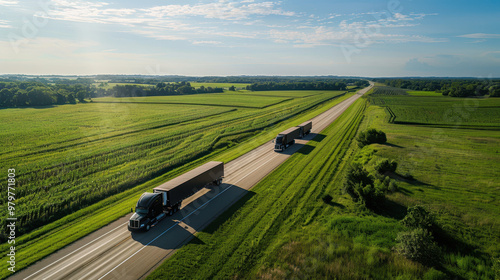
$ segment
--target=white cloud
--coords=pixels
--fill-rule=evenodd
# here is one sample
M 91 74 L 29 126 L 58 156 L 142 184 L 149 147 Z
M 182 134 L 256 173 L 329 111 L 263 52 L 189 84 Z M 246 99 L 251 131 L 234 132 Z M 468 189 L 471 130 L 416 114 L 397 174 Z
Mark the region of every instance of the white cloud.
M 19 1 L 17 0 L 0 0 L 0 6 L 15 6 L 19 4 Z
M 241 38 L 255 38 L 257 34 L 253 31 L 244 32 L 234 31 L 233 25 L 250 26 L 260 24 L 265 28 L 265 23 L 258 18 L 269 15 L 282 16 L 294 16 L 293 12 L 283 11 L 279 6 L 281 2 L 256 2 L 252 0 L 242 1 L 221 0 L 211 3 L 202 4 L 170 5 L 156 6 L 144 9 L 138 9 L 114 8 L 111 4 L 104 2 L 91 2 L 83 0 L 70 1 L 66 0 L 52 0 L 51 4 L 53 8 L 47 17 L 55 20 L 70 21 L 86 23 L 113 24 L 130 27 L 127 32 L 133 33 L 160 40 L 188 40 L 196 36 L 197 41 L 212 41 L 212 36 L 217 36 Z M 205 18 L 207 22 L 202 22 L 190 19 L 194 17 Z
M 11 24 L 10 26 L 10 21 L 4 20 L 0 20 L 0 28 L 12 28 Z
M 228 20 L 237 20 L 249 18 L 251 16 L 279 15 L 286 16 L 294 16 L 295 12 L 290 12 L 284 11 L 277 7 L 277 3 L 271 2 L 263 2 L 257 3 L 245 1 L 241 2 L 222 1 L 212 3 L 192 5 L 170 5 L 158 6 L 147 9 L 140 9 L 148 16 L 159 18 L 184 17 L 191 16 L 200 16 L 206 18 Z
M 218 41 L 193 41 L 192 43 L 195 45 L 219 45 L 223 43 L 219 41 Z
M 418 35 L 403 35 L 386 33 L 388 28 L 394 29 L 404 27 L 410 27 L 419 25 L 418 21 L 428 15 L 426 14 L 410 14 L 406 15 L 398 13 L 391 16 L 393 17 L 379 18 L 374 17 L 368 21 L 356 21 L 344 19 L 335 26 L 327 26 L 323 25 L 319 26 L 299 26 L 293 29 L 285 30 L 278 30 L 274 29 L 270 30 L 269 35 L 272 40 L 277 43 L 293 43 L 295 47 L 309 47 L 327 45 L 354 45 L 358 48 L 363 48 L 375 43 L 395 43 L 418 42 L 434 43 L 437 42 L 446 42 L 448 39 L 438 38 L 434 38 Z M 356 17 L 363 15 L 372 15 L 378 13 L 364 13 L 360 14 L 355 14 Z
M 472 34 L 468 34 L 457 36 L 458 37 L 468 38 L 477 39 L 493 39 L 500 38 L 500 34 L 492 34 L 478 33 L 474 33 Z

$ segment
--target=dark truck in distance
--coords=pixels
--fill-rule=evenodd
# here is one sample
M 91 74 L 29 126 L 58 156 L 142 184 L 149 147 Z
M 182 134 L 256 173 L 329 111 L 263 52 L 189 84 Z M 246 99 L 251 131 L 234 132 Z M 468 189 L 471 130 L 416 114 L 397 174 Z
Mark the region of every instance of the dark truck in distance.
M 283 152 L 281 151 L 283 151 L 295 142 L 294 139 L 299 138 L 300 134 L 300 128 L 298 127 L 292 127 L 278 134 L 275 140 L 273 141 L 275 145 L 274 150 L 275 151 Z
M 166 214 L 171 215 L 179 210 L 182 200 L 190 196 L 199 190 L 209 185 L 221 185 L 224 174 L 224 166 L 223 162 L 217 162 L 213 161 L 207 163 L 154 188 L 152 193 L 144 193 L 137 203 L 135 212 L 129 220 L 128 228 L 130 231 L 141 230 L 148 231 L 154 225 L 166 216 Z
M 302 138 L 310 133 L 312 128 L 312 121 L 308 121 L 303 123 L 298 126 L 300 129 L 300 133 L 299 137 Z

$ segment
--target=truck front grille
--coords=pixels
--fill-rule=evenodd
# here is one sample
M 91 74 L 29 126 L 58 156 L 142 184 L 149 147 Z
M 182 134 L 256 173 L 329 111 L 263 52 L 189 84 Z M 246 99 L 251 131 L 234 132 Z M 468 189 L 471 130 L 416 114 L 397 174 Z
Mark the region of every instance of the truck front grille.
M 129 221 L 130 223 L 130 227 L 133 228 L 139 228 L 139 221 L 137 220 L 131 220 Z

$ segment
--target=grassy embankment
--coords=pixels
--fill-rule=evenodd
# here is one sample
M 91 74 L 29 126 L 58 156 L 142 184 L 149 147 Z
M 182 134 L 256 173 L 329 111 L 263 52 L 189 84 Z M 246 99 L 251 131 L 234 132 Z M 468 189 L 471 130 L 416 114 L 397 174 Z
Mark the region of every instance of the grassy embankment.
M 441 265 L 443 270 L 451 277 L 470 279 L 494 279 L 494 261 L 499 274 L 500 240 L 500 184 L 498 180 L 500 173 L 500 156 L 499 152 L 500 140 L 500 99 L 490 98 L 452 98 L 440 95 L 429 96 L 429 92 L 409 92 L 411 96 L 390 96 L 382 95 L 370 98 L 371 104 L 367 114 L 370 126 L 383 130 L 388 134 L 390 145 L 374 145 L 363 149 L 365 155 L 374 154 L 372 162 L 381 157 L 394 159 L 399 163 L 398 174 L 410 173 L 416 180 L 412 181 L 402 180 L 398 182 L 402 191 L 389 196 L 391 200 L 406 206 L 423 205 L 434 213 L 440 226 L 448 236 L 441 244 L 444 253 Z M 382 112 L 388 108 L 395 116 L 394 124 L 383 121 L 387 116 Z
M 34 220 L 44 215 L 50 222 L 17 238 L 17 269 L 22 268 L 128 213 L 140 194 L 158 184 L 206 161 L 214 159 L 228 161 L 266 142 L 281 130 L 310 118 L 348 97 L 338 92 L 325 92 L 306 98 L 248 98 L 255 101 L 255 108 L 242 108 L 237 105 L 213 106 L 153 104 L 133 103 L 117 104 L 91 103 L 39 109 L 8 109 L 0 111 L 3 117 L 12 119 L 12 122 L 2 124 L 2 141 L 9 144 L 1 155 L 2 166 L 16 167 L 18 179 L 18 213 L 25 221 Z M 2 278 L 7 276 L 6 262 L 2 262 Z M 310 96 L 312 92 L 303 92 L 303 96 Z M 7 244 L 2 244 L 1 249 L 5 252 Z M 57 206 L 62 211 L 54 214 Z M 167 103 L 170 97 L 164 97 Z
M 268 279 L 423 279 L 494 279 L 499 277 L 500 229 L 499 185 L 498 181 L 500 156 L 498 152 L 500 133 L 498 113 L 500 102 L 494 99 L 487 100 L 453 99 L 440 96 L 430 100 L 423 97 L 381 95 L 372 97 L 360 129 L 377 128 L 387 133 L 388 141 L 386 145 L 372 144 L 361 149 L 344 136 L 349 129 L 348 122 L 355 128 L 354 106 L 323 133 L 326 137 L 319 142 L 310 143 L 251 190 L 256 193 L 244 203 L 237 204 L 197 236 L 197 242 L 186 245 L 149 277 L 149 279 L 259 278 Z M 343 170 L 352 161 L 361 162 L 369 171 L 380 158 L 395 159 L 399 164 L 397 172 L 392 179 L 397 182 L 400 191 L 388 195 L 388 202 L 381 211 L 375 213 L 355 204 L 341 192 Z M 438 241 L 443 254 L 438 265 L 433 269 L 407 260 L 393 251 L 397 234 L 405 230 L 399 221 L 405 213 L 405 207 L 421 204 L 433 213 L 442 232 Z M 389 123 L 385 108 L 375 105 L 380 103 L 389 104 L 394 112 L 398 112 L 397 118 L 415 120 L 412 124 Z M 326 194 L 331 194 L 334 200 L 327 205 L 320 199 Z M 413 180 L 404 179 L 403 175 L 413 175 Z M 415 114 L 427 107 L 426 114 Z M 457 111 L 461 102 L 464 112 Z M 455 115 L 455 119 L 449 119 L 448 114 Z

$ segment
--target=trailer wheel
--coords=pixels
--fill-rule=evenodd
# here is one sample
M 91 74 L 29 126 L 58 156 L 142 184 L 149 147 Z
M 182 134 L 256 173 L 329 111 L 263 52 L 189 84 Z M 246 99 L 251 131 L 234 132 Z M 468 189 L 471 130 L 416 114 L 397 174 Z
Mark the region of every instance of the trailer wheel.
M 168 213 L 170 217 L 171 216 L 173 215 L 173 211 L 171 208 Z
M 216 185 L 219 186 L 222 184 L 222 179 L 218 179 L 216 182 Z
M 151 225 L 147 224 L 145 230 L 146 232 L 150 230 L 150 226 Z
M 174 214 L 175 213 L 179 210 L 179 205 L 176 205 L 173 210 L 174 210 Z

